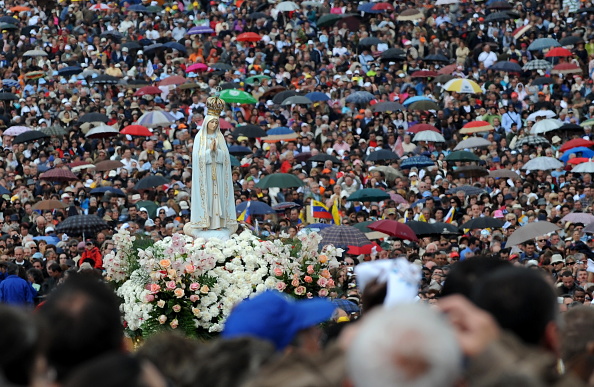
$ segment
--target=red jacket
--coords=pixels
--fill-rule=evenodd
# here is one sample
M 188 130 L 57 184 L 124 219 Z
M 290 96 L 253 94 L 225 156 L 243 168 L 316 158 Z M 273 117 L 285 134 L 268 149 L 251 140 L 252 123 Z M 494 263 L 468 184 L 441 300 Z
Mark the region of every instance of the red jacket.
M 84 263 L 86 259 L 91 259 L 94 263 L 93 267 L 99 269 L 103 269 L 102 264 L 102 256 L 98 247 L 94 246 L 91 250 L 86 250 L 83 252 L 79 261 L 79 267 L 83 263 Z

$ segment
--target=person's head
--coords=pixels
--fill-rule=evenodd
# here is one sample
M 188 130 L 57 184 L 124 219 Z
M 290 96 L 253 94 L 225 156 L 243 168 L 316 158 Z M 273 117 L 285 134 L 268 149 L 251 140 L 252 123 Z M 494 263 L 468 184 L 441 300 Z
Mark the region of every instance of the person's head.
M 567 370 L 571 371 L 582 379 L 587 384 L 591 379 L 593 370 L 591 365 L 594 361 L 594 309 L 588 306 L 579 306 L 569 309 L 563 316 L 563 323 L 561 326 L 561 357 Z
M 478 256 L 456 263 L 449 272 L 446 280 L 442 289 L 442 296 L 457 294 L 470 298 L 472 293 L 472 289 L 487 276 L 497 270 L 510 266 L 509 262 L 495 258 Z
M 417 386 L 452 386 L 461 373 L 462 354 L 453 329 L 440 313 L 426 305 L 419 304 L 403 304 L 389 309 L 377 308 L 371 312 L 363 319 L 347 354 L 347 367 L 354 387 Z
M 561 275 L 561 280 L 563 284 L 566 288 L 572 288 L 575 281 L 572 272 L 568 270 L 565 270 Z

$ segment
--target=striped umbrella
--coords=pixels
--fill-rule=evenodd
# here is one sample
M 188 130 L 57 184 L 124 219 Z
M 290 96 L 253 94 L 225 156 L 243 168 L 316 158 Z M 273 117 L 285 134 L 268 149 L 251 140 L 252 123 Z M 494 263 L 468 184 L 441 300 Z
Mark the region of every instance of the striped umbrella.
M 152 128 L 160 126 L 166 126 L 171 124 L 176 121 L 175 117 L 169 113 L 164 111 L 159 110 L 157 111 L 150 111 L 145 113 L 137 120 L 136 124 Z
M 538 136 L 527 136 L 518 140 L 515 145 L 515 149 L 520 148 L 525 145 L 533 146 L 542 145 L 550 145 L 549 141 L 546 138 Z
M 489 131 L 494 130 L 494 128 L 489 122 L 485 121 L 473 121 L 464 125 L 462 129 L 458 133 L 465 134 L 469 134 Z
M 522 69 L 526 71 L 527 70 L 546 70 L 552 68 L 553 66 L 551 63 L 545 60 L 540 59 L 537 59 L 530 61 L 523 66 Z

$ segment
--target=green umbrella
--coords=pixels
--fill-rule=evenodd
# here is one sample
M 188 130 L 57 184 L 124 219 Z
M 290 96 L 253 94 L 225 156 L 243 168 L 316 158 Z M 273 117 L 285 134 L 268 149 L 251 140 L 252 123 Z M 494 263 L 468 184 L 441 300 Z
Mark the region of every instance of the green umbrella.
M 51 126 L 46 128 L 42 128 L 40 131 L 50 136 L 63 136 L 67 134 L 67 130 L 62 127 L 58 126 Z
M 276 187 L 280 188 L 299 187 L 303 186 L 304 182 L 296 176 L 292 174 L 282 173 L 276 173 L 267 176 L 259 181 L 256 185 L 256 187 L 261 188 L 265 188 Z
M 369 233 L 373 231 L 367 227 L 370 224 L 376 222 L 374 221 L 364 221 L 366 222 L 362 222 L 351 225 L 364 233 Z
M 455 151 L 457 152 L 453 152 L 447 156 L 445 158 L 446 161 L 462 161 L 460 162 L 476 161 L 477 163 L 481 159 L 474 154 L 470 152 L 466 151 Z
M 221 99 L 228 103 L 252 104 L 256 104 L 257 100 L 250 94 L 244 91 L 235 89 L 229 89 L 221 91 L 220 96 Z
M 162 11 L 163 9 L 161 7 L 155 6 L 150 6 L 148 7 L 147 8 L 147 12 L 151 12 L 158 13 Z
M 261 83 L 263 79 L 264 80 L 267 80 L 272 78 L 266 75 L 258 75 L 247 78 L 245 81 L 245 83 L 250 84 L 252 84 L 256 82 L 257 81 Z
M 319 18 L 316 24 L 317 27 L 322 27 L 333 26 L 338 20 L 342 19 L 342 15 L 336 14 L 325 14 Z
M 362 202 L 367 201 L 380 201 L 390 199 L 390 195 L 384 191 L 379 189 L 371 188 L 367 188 L 365 189 L 359 190 L 354 193 L 347 198 L 347 201 L 358 201 Z
M 19 28 L 19 27 L 13 24 L 9 23 L 0 23 L 0 30 L 18 30 Z
M 156 211 L 158 207 L 154 202 L 147 200 L 145 201 L 140 201 L 136 203 L 136 206 L 139 211 L 142 207 L 143 208 L 147 209 L 149 219 L 150 218 L 155 218 L 156 214 Z

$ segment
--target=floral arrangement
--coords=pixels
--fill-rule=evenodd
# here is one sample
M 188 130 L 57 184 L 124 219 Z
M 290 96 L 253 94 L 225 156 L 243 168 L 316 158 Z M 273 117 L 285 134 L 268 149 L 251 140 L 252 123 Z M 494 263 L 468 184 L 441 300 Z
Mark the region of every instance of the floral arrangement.
M 124 229 L 114 236 L 116 252 L 105 256 L 104 263 L 107 279 L 116 287 L 116 293 L 122 300 L 121 310 L 129 336 L 146 336 L 162 330 L 181 330 L 190 336 L 210 334 L 221 331 L 225 321 L 234 306 L 243 299 L 269 289 L 276 289 L 298 298 L 326 297 L 334 286 L 329 269 L 338 266 L 337 258 L 343 251 L 327 245 L 320 254 L 317 247 L 322 237 L 313 233 L 293 239 L 286 235 L 274 240 L 262 240 L 248 231 L 224 241 L 213 239 L 207 241 L 176 234 L 161 241 L 137 247 L 139 242 Z

